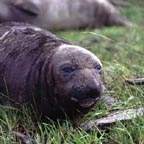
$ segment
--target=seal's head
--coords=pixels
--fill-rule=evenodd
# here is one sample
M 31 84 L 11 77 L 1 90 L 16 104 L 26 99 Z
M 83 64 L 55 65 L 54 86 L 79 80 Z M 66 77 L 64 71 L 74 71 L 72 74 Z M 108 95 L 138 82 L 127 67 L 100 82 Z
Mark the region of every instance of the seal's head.
M 100 61 L 94 54 L 87 50 L 78 46 L 63 44 L 59 46 L 57 50 L 52 59 L 52 64 L 51 62 L 54 87 L 54 95 L 58 102 L 62 107 L 67 114 L 71 116 L 73 115 L 72 113 L 77 111 L 82 112 L 89 110 L 97 101 L 100 98 L 102 90 L 102 86 L 101 75 L 102 65 Z

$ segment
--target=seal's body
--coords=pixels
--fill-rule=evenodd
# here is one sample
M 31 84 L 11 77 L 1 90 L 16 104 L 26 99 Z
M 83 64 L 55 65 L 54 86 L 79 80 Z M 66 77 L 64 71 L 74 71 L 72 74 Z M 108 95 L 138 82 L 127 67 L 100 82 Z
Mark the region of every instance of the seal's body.
M 0 21 L 22 21 L 30 23 L 38 26 L 44 28 L 51 30 L 67 29 L 86 28 L 90 28 L 106 26 L 119 25 L 125 26 L 130 24 L 127 20 L 121 17 L 117 9 L 107 0 L 1 0 L 0 9 Z
M 81 47 L 73 45 L 58 38 L 55 35 L 33 26 L 21 23 L 6 23 L 0 25 L 0 90 L 4 95 L 8 97 L 9 102 L 15 105 L 26 104 L 24 103 L 33 104 L 37 108 L 39 112 L 43 114 L 52 118 L 57 118 L 62 116 L 63 112 L 67 114 L 71 118 L 76 118 L 76 114 L 87 112 L 90 108 L 94 106 L 98 99 L 100 98 L 102 90 L 101 71 L 102 66 L 100 61 L 94 54 L 87 50 Z M 4 96 L 0 98 L 4 100 Z

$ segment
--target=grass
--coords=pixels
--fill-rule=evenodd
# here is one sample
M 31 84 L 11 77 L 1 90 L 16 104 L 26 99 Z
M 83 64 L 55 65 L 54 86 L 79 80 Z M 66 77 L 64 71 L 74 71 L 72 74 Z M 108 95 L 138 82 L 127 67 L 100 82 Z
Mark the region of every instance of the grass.
M 99 29 L 80 31 L 74 31 L 58 32 L 57 35 L 82 46 L 87 48 L 98 56 L 101 60 L 103 64 L 104 70 L 106 87 L 109 89 L 114 97 L 116 97 L 122 101 L 122 103 L 112 108 L 113 109 L 118 108 L 122 109 L 139 107 L 144 105 L 144 86 L 135 86 L 125 85 L 124 82 L 125 78 L 137 77 L 144 76 L 144 18 L 144 4 L 143 0 L 130 0 L 130 5 L 122 11 L 135 25 L 134 27 L 130 28 L 115 27 Z M 4 106 L 0 106 L 0 144 L 13 144 L 20 143 L 15 137 L 11 131 L 20 124 L 32 134 L 34 139 L 37 144 L 43 144 L 47 142 L 47 144 L 106 144 L 104 143 L 113 144 L 144 144 L 144 117 L 134 119 L 130 121 L 124 122 L 118 122 L 114 125 L 110 127 L 107 131 L 101 131 L 98 129 L 88 133 L 84 131 L 73 128 L 70 122 L 66 121 L 61 124 L 56 125 L 52 122 L 49 123 L 41 122 L 36 126 L 34 124 L 32 118 L 31 120 L 30 111 L 26 109 L 20 110 Z M 91 112 L 86 115 L 85 119 L 94 119 L 102 116 L 109 113 L 109 108 L 108 110 L 103 104 L 99 103 Z

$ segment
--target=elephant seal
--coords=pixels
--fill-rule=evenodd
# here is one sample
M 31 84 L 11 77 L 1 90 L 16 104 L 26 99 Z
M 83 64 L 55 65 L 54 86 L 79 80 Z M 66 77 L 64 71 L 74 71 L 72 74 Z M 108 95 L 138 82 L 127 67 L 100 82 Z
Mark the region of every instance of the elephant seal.
M 1 0 L 0 3 L 0 20 L 1 22 L 6 21 L 21 21 L 25 22 L 50 30 L 58 30 L 73 29 L 88 28 L 92 28 L 106 26 L 112 26 L 116 25 L 123 26 L 130 26 L 131 24 L 124 17 L 120 16 L 119 11 L 107 0 Z
M 47 116 L 53 119 L 63 118 L 65 112 L 70 119 L 76 118 L 81 114 L 88 112 L 95 104 L 101 96 L 103 90 L 103 86 L 101 73 L 102 69 L 102 65 L 100 61 L 94 54 L 87 50 L 79 46 L 73 45 L 70 43 L 58 38 L 51 33 L 30 25 L 29 24 L 19 23 L 11 22 L 13 23 L 6 23 L 0 24 L 0 91 L 9 98 L 9 102 L 14 105 L 29 104 L 33 104 L 38 110 L 42 115 Z
M 38 5 L 37 7 L 35 4 L 36 3 L 31 2 L 28 0 L 24 0 L 24 4 L 23 1 L 19 0 L 0 0 L 0 22 L 9 21 L 15 21 L 24 22 L 29 21 L 29 22 L 33 20 L 39 13 Z

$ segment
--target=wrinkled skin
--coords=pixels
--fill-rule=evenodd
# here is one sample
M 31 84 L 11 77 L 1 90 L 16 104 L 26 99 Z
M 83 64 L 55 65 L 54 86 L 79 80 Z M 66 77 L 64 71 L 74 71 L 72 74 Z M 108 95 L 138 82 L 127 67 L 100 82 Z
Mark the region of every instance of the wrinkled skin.
M 8 98 L 8 102 L 13 105 L 29 104 L 33 104 L 34 106 L 42 115 L 47 116 L 53 119 L 64 118 L 65 114 L 69 116 L 71 119 L 75 119 L 81 114 L 88 112 L 96 103 L 100 97 L 103 89 L 101 77 L 102 65 L 99 59 L 93 54 L 87 50 L 78 46 L 75 46 L 58 38 L 52 34 L 35 27 L 26 24 L 18 23 L 6 23 L 1 25 L 0 26 L 0 91 L 5 94 Z M 5 98 L 1 97 L 0 99 L 5 105 L 6 101 Z

